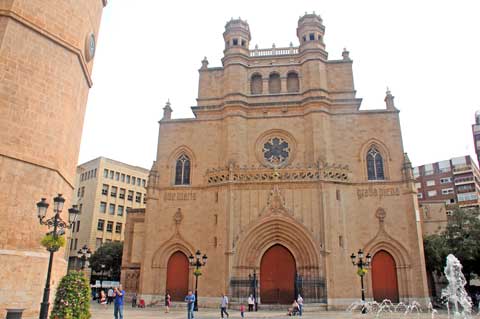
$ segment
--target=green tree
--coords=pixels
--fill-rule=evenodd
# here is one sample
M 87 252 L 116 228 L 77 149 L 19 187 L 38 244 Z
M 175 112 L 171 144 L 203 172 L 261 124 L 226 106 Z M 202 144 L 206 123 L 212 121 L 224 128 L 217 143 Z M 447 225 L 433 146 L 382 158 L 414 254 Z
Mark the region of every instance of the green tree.
M 88 280 L 82 272 L 72 271 L 63 277 L 57 289 L 53 309 L 50 316 L 51 319 L 87 319 L 91 318 L 90 309 L 90 289 Z
M 447 255 L 451 253 L 457 257 L 463 266 L 463 272 L 467 281 L 468 287 L 473 275 L 480 275 L 480 222 L 478 209 L 455 209 L 449 218 L 446 228 L 442 233 L 428 236 L 424 238 L 424 246 L 427 271 L 441 273 L 446 262 Z
M 105 265 L 104 271 L 110 273 L 111 280 L 119 280 L 120 278 L 123 248 L 123 243 L 117 242 L 107 242 L 97 249 L 94 253 L 89 260 L 90 266 L 95 272 L 101 272 L 102 270 L 101 264 Z

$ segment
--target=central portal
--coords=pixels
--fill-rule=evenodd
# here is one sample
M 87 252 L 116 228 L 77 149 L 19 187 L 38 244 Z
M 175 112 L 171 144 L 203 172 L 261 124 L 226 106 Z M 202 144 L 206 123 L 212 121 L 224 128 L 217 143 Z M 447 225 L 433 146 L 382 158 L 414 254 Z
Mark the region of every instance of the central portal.
M 296 266 L 294 258 L 288 249 L 281 245 L 278 244 L 271 247 L 266 251 L 261 260 L 260 271 L 260 296 L 262 304 L 291 304 L 295 298 L 295 280 Z

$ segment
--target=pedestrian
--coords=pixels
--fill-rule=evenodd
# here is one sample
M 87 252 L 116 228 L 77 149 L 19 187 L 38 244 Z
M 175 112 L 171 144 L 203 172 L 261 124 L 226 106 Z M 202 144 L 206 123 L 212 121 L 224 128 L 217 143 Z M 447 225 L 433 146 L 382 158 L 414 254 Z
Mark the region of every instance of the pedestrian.
M 241 304 L 240 309 L 241 318 L 244 318 L 245 306 L 244 304 Z
M 165 313 L 169 313 L 169 308 L 171 305 L 171 297 L 168 291 L 166 291 L 165 298 Z
M 187 319 L 194 319 L 194 315 L 193 310 L 194 312 L 195 295 L 193 294 L 191 290 L 190 291 L 189 289 L 188 294 L 185 298 L 185 300 L 187 303 Z
M 104 291 L 102 290 L 101 289 L 100 296 L 99 300 L 101 305 L 104 305 L 105 310 L 107 307 L 107 299 Z
M 227 311 L 228 303 L 228 297 L 224 294 L 222 294 L 221 305 L 221 318 L 224 318 L 224 312 L 227 316 L 228 319 L 229 315 Z
M 299 317 L 300 316 L 302 316 L 303 312 L 303 307 L 304 301 L 301 295 L 299 293 L 298 296 L 297 300 L 298 306 Z
M 112 287 L 110 287 L 107 292 L 107 298 L 108 304 L 111 304 L 113 300 L 114 296 L 114 289 L 113 291 Z
M 124 298 L 125 292 L 122 288 L 122 285 L 117 286 L 119 287 L 115 287 L 114 294 L 114 315 L 115 319 L 123 319 L 123 312 Z
M 137 293 L 134 293 L 133 297 L 132 298 L 132 306 L 133 308 L 136 307 L 137 303 Z
M 253 311 L 254 303 L 254 299 L 252 294 L 250 294 L 247 301 L 248 305 L 248 310 L 249 312 Z

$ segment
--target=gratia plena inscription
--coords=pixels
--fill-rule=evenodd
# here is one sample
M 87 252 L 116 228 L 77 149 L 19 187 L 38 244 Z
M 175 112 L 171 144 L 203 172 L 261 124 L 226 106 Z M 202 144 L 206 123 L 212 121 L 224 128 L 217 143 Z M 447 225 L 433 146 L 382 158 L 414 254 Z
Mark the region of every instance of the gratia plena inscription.
M 361 188 L 357 189 L 357 193 L 358 199 L 361 199 L 369 197 L 376 197 L 380 199 L 384 197 L 393 196 L 399 196 L 400 194 L 400 190 L 398 187 L 386 188 L 376 188 L 370 187 L 368 188 Z
M 164 195 L 164 200 L 167 201 L 192 201 L 196 200 L 196 193 L 190 192 L 186 193 L 184 192 L 166 192 Z

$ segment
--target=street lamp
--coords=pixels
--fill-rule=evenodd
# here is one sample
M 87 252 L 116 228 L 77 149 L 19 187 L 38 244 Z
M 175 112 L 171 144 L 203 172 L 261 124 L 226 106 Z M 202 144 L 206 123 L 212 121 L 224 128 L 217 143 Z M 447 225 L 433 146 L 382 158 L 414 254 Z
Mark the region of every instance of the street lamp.
M 64 221 L 60 216 L 66 199 L 60 194 L 53 199 L 54 203 L 54 216 L 45 220 L 46 213 L 49 205 L 43 197 L 40 202 L 37 203 L 37 215 L 39 219 L 39 223 L 42 225 L 47 225 L 49 229 L 52 226 L 54 231 L 50 232 L 55 240 L 65 233 L 65 228 L 70 229 L 80 213 L 75 204 L 68 211 L 69 213 L 68 222 Z M 46 249 L 50 252 L 49 260 L 46 283 L 44 289 L 43 300 L 41 304 L 40 315 L 39 319 L 47 319 L 49 306 L 50 282 L 54 253 L 60 248 L 56 247 L 51 247 Z
M 100 265 L 101 269 L 101 274 L 100 287 L 100 291 L 103 287 L 101 286 L 103 286 L 104 270 L 105 272 L 106 265 L 104 264 L 102 264 Z
M 198 311 L 198 290 L 197 292 L 198 284 L 198 278 L 201 274 L 200 269 L 201 267 L 206 265 L 208 257 L 205 253 L 202 258 L 200 250 L 197 250 L 195 254 L 195 258 L 192 254 L 189 257 L 189 261 L 191 266 L 195 266 L 194 274 L 196 279 L 195 282 L 195 294 L 194 311 Z
M 361 287 L 362 309 L 362 313 L 366 314 L 365 302 L 364 285 L 363 278 L 366 272 L 366 267 L 367 269 L 370 265 L 371 261 L 371 256 L 369 252 L 366 256 L 365 261 L 363 260 L 364 254 L 362 249 L 359 249 L 358 254 L 358 260 L 354 253 L 352 253 L 350 257 L 352 262 L 353 266 L 357 266 L 357 274 L 360 276 L 361 280 Z
M 81 270 L 84 270 L 89 258 L 91 257 L 91 250 L 87 247 L 86 243 L 83 247 L 78 250 L 77 255 L 78 257 L 81 261 Z

